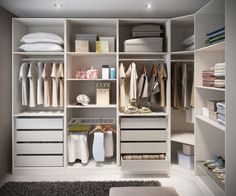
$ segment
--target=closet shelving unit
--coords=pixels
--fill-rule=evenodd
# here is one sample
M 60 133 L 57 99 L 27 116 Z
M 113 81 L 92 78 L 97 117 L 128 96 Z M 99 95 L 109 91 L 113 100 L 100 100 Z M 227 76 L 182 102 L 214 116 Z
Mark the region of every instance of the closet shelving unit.
M 19 52 L 20 40 L 22 36 L 28 33 L 43 31 L 54 33 L 64 37 L 64 19 L 41 19 L 17 18 L 12 21 L 13 30 L 12 37 L 12 107 L 12 137 L 13 151 L 12 155 L 13 165 L 13 173 L 21 172 L 23 168 L 29 170 L 36 167 L 41 167 L 47 169 L 54 167 L 54 169 L 59 169 L 64 167 L 64 133 L 63 131 L 64 127 L 63 123 L 64 115 L 64 108 L 56 107 L 48 107 L 46 108 L 42 106 L 30 107 L 21 105 L 21 85 L 19 79 L 19 73 L 22 62 L 40 62 L 44 60 L 46 61 L 60 58 L 62 63 L 64 60 L 64 52 Z
M 183 16 L 171 19 L 171 63 L 181 63 L 194 64 L 194 50 L 188 51 L 185 50 L 185 47 L 182 43 L 185 39 L 194 34 L 194 15 L 186 15 L 188 16 Z M 177 109 L 171 109 L 171 146 L 172 164 L 177 164 L 177 151 L 182 149 L 182 144 L 186 144 L 194 146 L 195 145 L 194 136 L 194 128 L 193 123 L 186 122 L 186 110 L 181 106 Z
M 215 174 L 206 168 L 202 165 L 202 161 L 212 159 L 214 155 L 218 155 L 225 158 L 225 137 L 226 127 L 218 124 L 216 122 L 206 118 L 201 115 L 201 108 L 206 106 L 207 100 L 225 100 L 226 89 L 215 88 L 211 87 L 206 87 L 202 86 L 202 79 L 201 75 L 203 70 L 209 68 L 217 63 L 225 62 L 225 42 L 223 41 L 219 43 L 208 46 L 205 46 L 204 44 L 206 37 L 206 33 L 213 31 L 217 29 L 225 26 L 225 18 L 224 1 L 214 0 L 216 1 L 212 1 L 195 14 L 195 40 L 196 45 L 195 56 L 195 67 L 197 67 L 195 74 L 195 100 L 196 104 L 195 115 L 195 138 L 196 144 L 195 159 L 196 169 L 195 167 L 196 174 L 200 176 L 216 195 L 225 195 L 225 183 L 218 179 Z
M 68 121 L 72 118 L 98 118 L 111 117 L 116 119 L 117 113 L 116 114 L 117 106 L 116 96 L 117 94 L 117 79 L 102 79 L 102 65 L 108 65 L 116 69 L 117 61 L 117 48 L 114 52 L 102 53 L 98 53 L 94 51 L 86 52 L 75 52 L 75 34 L 96 34 L 100 37 L 114 37 L 117 42 L 117 19 L 69 19 L 65 21 L 66 35 L 66 98 L 66 123 L 67 125 L 65 129 L 66 131 L 68 127 Z M 113 159 L 104 162 L 98 165 L 92 159 L 92 135 L 88 135 L 88 141 L 90 158 L 88 164 L 84 165 L 77 161 L 73 164 L 69 164 L 65 158 L 67 168 L 80 170 L 93 169 L 101 170 L 102 169 L 117 168 L 119 157 L 117 150 L 119 148 L 118 143 L 118 137 L 116 137 L 115 145 L 115 154 Z M 96 84 L 100 82 L 107 82 L 111 83 L 111 104 L 102 106 L 96 104 Z M 75 75 L 78 70 L 89 70 L 93 65 L 93 68 L 98 70 L 98 79 L 76 79 Z M 89 96 L 91 100 L 88 106 L 73 105 L 76 103 L 76 97 L 80 94 L 85 94 Z M 118 126 L 115 124 L 116 130 Z

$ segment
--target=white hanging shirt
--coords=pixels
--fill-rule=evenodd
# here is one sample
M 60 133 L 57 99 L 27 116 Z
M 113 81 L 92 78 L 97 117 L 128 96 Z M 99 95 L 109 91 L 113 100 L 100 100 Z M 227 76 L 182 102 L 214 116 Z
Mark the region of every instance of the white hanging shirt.
M 59 92 L 59 106 L 62 107 L 64 106 L 64 85 L 63 83 L 64 79 L 63 81 L 64 76 L 63 65 L 63 63 L 60 63 L 59 66 L 57 74 L 59 86 L 58 90 Z
M 126 100 L 125 87 L 125 80 L 126 76 L 124 66 L 122 62 L 120 65 L 119 75 L 120 81 L 120 107 L 121 111 L 123 111 L 126 105 L 126 101 L 124 100 Z
M 29 107 L 35 107 L 36 105 L 36 65 L 32 63 L 30 63 L 29 69 L 27 77 L 29 78 Z
M 57 65 L 58 64 L 54 63 L 53 62 L 51 75 L 52 81 L 52 107 L 58 107 L 58 80 L 57 69 Z
M 44 67 L 42 74 L 42 78 L 44 79 L 44 107 L 50 107 L 51 105 L 51 80 L 50 76 L 51 72 L 51 64 L 46 63 L 45 62 Z
M 136 68 L 136 64 L 134 63 L 132 63 L 129 67 L 126 73 L 126 76 L 129 77 L 130 77 L 130 89 L 129 93 L 130 91 L 129 96 L 130 102 L 135 102 L 137 99 L 137 79 L 138 77 Z
M 22 97 L 22 104 L 23 106 L 27 106 L 28 104 L 28 79 L 27 81 L 28 77 L 27 79 L 28 69 L 29 67 L 27 63 L 23 63 L 20 68 L 19 77 L 19 79 L 21 83 L 22 89 L 21 88 L 22 93 L 21 91 Z
M 37 86 L 37 105 L 42 105 L 44 102 L 44 98 L 43 94 L 45 93 L 43 91 L 44 87 L 43 89 L 44 84 L 43 86 L 43 81 L 42 74 L 44 66 L 42 62 L 40 62 L 36 65 L 38 66 L 38 71 Z

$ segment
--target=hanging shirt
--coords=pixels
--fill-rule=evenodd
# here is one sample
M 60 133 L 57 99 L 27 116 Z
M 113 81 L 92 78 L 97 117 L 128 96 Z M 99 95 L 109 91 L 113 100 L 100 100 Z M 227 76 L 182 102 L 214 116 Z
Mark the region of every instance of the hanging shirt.
M 165 107 L 166 105 L 166 94 L 165 83 L 167 79 L 167 75 L 164 64 L 162 63 L 160 63 L 158 67 L 158 80 L 160 84 L 160 98 L 159 103 L 161 107 Z
M 147 98 L 148 96 L 148 78 L 146 74 L 142 74 L 140 77 L 138 84 L 138 97 L 141 98 Z
M 29 67 L 27 63 L 23 63 L 20 68 L 19 77 L 19 79 L 21 83 L 21 95 L 22 99 L 21 97 L 22 104 L 23 106 L 27 106 L 28 104 L 28 81 L 27 76 Z
M 29 69 L 27 77 L 29 78 L 29 107 L 35 107 L 36 105 L 36 77 L 37 79 L 36 70 L 36 65 L 32 63 L 30 63 Z
M 64 79 L 63 63 L 60 63 L 59 66 L 57 74 L 58 80 L 59 89 L 58 87 L 59 94 L 59 106 L 62 107 L 64 106 L 64 82 L 63 77 Z
M 172 108 L 177 109 L 180 107 L 181 103 L 180 104 L 181 96 L 181 65 L 177 63 L 172 63 L 171 66 L 171 104 Z
M 47 63 L 45 63 L 44 65 L 43 74 L 42 72 L 42 77 L 44 81 L 44 107 L 50 107 L 51 105 L 51 77 L 50 79 L 51 73 L 51 64 Z
M 122 62 L 120 65 L 119 74 L 120 90 L 120 110 L 123 111 L 124 111 L 125 105 L 126 107 L 126 103 L 125 99 L 126 101 L 125 86 L 125 80 L 126 76 L 124 66 Z
M 138 77 L 136 68 L 136 64 L 134 63 L 132 63 L 129 67 L 126 73 L 126 77 L 129 77 L 130 79 L 130 85 L 129 98 L 130 102 L 136 102 L 137 98 L 137 79 Z
M 157 74 L 153 73 L 150 79 L 149 84 L 149 93 L 148 102 L 151 103 L 157 103 L 157 99 L 158 95 L 160 92 L 159 84 L 158 79 L 158 78 Z
M 53 62 L 51 75 L 52 81 L 52 107 L 58 107 L 58 78 L 57 69 L 57 65 L 58 64 L 54 63 Z
M 40 63 L 37 63 L 38 71 L 37 76 L 38 74 L 37 78 L 38 76 L 37 81 L 37 105 L 42 105 L 44 101 L 43 92 L 43 88 L 44 90 L 43 85 L 44 87 L 43 83 L 43 79 L 42 76 L 43 68 L 44 66 L 42 62 L 38 62 Z

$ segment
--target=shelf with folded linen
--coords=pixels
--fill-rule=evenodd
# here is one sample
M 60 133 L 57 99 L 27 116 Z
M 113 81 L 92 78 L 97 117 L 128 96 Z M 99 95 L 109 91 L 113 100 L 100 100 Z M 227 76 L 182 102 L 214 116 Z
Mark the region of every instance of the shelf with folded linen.
M 114 124 L 115 120 L 109 119 L 87 118 L 74 118 L 69 121 L 67 131 L 68 131 L 67 138 L 67 145 L 68 163 L 71 165 L 75 163 L 80 163 L 84 166 L 91 166 L 90 161 L 92 161 L 92 163 L 96 162 L 96 166 L 105 165 L 109 163 L 113 165 L 112 163 L 115 157 L 115 147 L 116 129 Z

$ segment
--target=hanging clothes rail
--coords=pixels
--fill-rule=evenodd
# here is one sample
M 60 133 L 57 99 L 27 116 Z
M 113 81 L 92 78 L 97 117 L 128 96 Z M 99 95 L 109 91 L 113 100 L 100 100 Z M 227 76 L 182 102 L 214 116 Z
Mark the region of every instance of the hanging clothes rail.
M 166 59 L 119 59 L 119 61 L 163 61 Z
M 171 62 L 194 62 L 194 60 L 190 59 L 178 59 L 174 60 L 171 60 Z
M 25 58 L 21 60 L 24 61 L 32 61 L 30 62 L 35 61 L 49 62 L 58 61 L 64 61 L 64 59 L 60 58 L 51 59 L 41 58 Z

